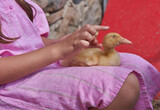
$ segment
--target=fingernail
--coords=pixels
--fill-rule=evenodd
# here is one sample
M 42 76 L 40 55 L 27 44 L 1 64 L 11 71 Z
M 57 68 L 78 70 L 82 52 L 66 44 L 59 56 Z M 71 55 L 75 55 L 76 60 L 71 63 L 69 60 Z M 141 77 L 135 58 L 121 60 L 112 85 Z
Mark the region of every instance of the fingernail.
M 109 26 L 105 26 L 106 29 L 109 29 Z
M 95 32 L 97 33 L 93 36 L 97 37 L 99 32 Z

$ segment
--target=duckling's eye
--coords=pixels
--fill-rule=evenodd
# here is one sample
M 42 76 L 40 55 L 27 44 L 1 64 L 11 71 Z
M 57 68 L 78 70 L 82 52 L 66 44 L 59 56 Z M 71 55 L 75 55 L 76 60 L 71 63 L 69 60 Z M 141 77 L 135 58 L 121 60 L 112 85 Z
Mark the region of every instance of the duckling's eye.
M 113 39 L 114 38 L 117 36 L 113 35 Z

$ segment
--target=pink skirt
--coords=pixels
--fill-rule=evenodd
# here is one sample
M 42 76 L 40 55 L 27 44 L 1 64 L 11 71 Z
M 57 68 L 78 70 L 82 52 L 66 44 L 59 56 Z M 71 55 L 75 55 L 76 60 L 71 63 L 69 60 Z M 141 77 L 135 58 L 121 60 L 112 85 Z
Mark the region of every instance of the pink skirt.
M 152 65 L 140 57 L 132 54 L 124 53 L 120 53 L 121 57 L 121 64 L 119 67 L 107 66 L 80 67 L 60 67 L 57 62 L 38 71 L 26 77 L 11 83 L 1 86 L 0 93 L 0 110 L 43 110 L 86 110 L 90 107 L 93 107 L 101 109 L 109 105 L 113 100 L 116 96 L 123 84 L 126 79 L 131 72 L 135 73 L 140 83 L 141 93 L 138 101 L 135 107 L 135 110 L 153 110 L 151 101 L 154 97 L 160 90 L 160 75 L 159 71 L 155 69 Z

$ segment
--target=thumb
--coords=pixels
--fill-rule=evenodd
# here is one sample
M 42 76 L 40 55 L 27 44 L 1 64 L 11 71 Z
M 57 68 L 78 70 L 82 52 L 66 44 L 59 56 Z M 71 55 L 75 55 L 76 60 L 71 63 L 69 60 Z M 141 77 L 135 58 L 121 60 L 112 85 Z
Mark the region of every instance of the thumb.
M 63 40 L 70 36 L 72 33 L 71 33 L 69 34 L 68 34 L 60 38 L 60 40 Z

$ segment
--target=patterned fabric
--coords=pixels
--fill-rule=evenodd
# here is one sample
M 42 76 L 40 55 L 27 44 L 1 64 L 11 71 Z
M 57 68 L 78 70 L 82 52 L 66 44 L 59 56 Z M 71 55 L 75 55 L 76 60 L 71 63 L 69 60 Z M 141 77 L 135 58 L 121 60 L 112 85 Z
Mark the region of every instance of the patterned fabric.
M 58 62 L 52 64 L 26 77 L 11 83 L 1 86 L 0 91 L 0 110 L 86 110 L 90 107 L 96 107 L 100 109 L 105 107 L 111 103 L 116 96 L 123 84 L 128 75 L 132 72 L 136 75 L 140 83 L 141 89 L 141 94 L 138 102 L 135 107 L 135 110 L 152 110 L 151 101 L 155 95 L 160 89 L 160 76 L 158 71 L 149 63 L 140 57 L 133 54 L 125 53 L 120 53 L 121 59 L 122 59 L 120 67 L 104 66 L 82 67 L 60 67 Z M 12 55 L 16 55 L 35 50 L 44 46 L 40 37 L 40 35 L 48 34 L 49 29 L 46 20 L 45 16 L 43 12 L 37 5 L 30 1 L 26 0 L 37 9 L 38 13 L 36 16 L 34 23 L 30 22 L 30 21 L 24 11 L 18 6 L 14 0 L 0 0 L 0 18 L 2 25 L 2 30 L 5 35 L 9 37 L 21 36 L 22 37 L 13 43 L 5 45 L 0 44 L 0 56 L 4 57 Z
M 47 21 L 43 12 L 38 6 L 29 0 L 26 0 L 30 3 L 37 9 L 37 13 L 33 23 L 31 22 L 26 14 L 21 8 L 15 1 L 16 0 L 0 0 L 0 18 L 2 29 L 3 34 L 7 36 L 8 37 L 21 37 L 21 38 L 10 44 L 1 44 L 0 47 L 0 56 L 2 57 L 7 56 L 16 55 L 24 53 L 35 50 L 44 46 L 41 39 L 40 38 L 40 34 L 43 35 L 47 35 L 49 32 L 49 27 Z

